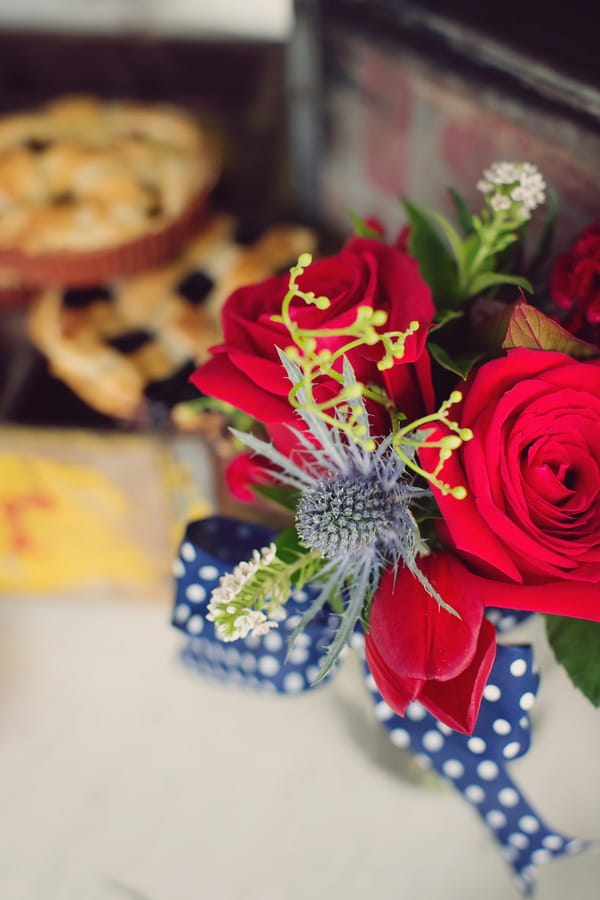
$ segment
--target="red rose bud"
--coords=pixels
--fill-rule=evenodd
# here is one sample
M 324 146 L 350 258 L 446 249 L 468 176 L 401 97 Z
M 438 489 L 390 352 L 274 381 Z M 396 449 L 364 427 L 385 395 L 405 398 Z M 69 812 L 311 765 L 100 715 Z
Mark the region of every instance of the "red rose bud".
M 495 628 L 483 616 L 482 598 L 464 581 L 467 571 L 460 561 L 448 553 L 439 553 L 420 561 L 419 566 L 437 591 L 458 615 L 453 615 L 439 605 L 405 566 L 396 572 L 391 568 L 385 573 L 374 596 L 365 646 L 367 662 L 382 697 L 396 713 L 403 715 L 409 703 L 417 699 L 438 719 L 457 731 L 470 734 L 475 727 L 484 688 L 495 657 Z

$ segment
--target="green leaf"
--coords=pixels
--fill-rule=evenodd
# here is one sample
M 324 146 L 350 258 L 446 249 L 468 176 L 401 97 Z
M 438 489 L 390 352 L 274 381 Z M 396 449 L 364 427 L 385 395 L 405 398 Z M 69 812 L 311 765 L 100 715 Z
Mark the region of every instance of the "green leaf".
M 433 325 L 430 326 L 429 333 L 433 332 L 440 329 L 450 322 L 460 318 L 464 316 L 464 310 L 443 309 L 436 312 Z
M 501 349 L 526 348 L 531 349 L 561 352 L 569 355 L 576 359 L 589 359 L 600 355 L 598 348 L 575 337 L 539 310 L 523 301 L 519 301 L 514 305 L 504 340 Z
M 352 224 L 353 230 L 356 236 L 379 240 L 382 241 L 382 235 L 366 223 L 365 220 L 351 211 L 349 210 L 348 215 Z
M 448 187 L 448 191 L 453 202 L 457 220 L 465 235 L 470 235 L 474 230 L 473 221 L 473 217 L 463 196 L 454 187 Z
M 492 286 L 508 284 L 519 286 L 530 293 L 533 293 L 533 288 L 528 280 L 520 276 L 510 275 L 503 273 L 488 272 L 477 275 L 469 285 L 469 295 L 477 294 Z
M 452 225 L 440 214 L 436 210 L 428 209 L 429 215 L 438 223 L 447 239 L 453 252 L 459 271 L 462 272 L 464 257 L 464 246 L 460 237 Z
M 251 487 L 253 492 L 278 505 L 293 512 L 295 512 L 300 495 L 300 491 L 295 488 L 279 485 L 270 484 L 260 485 L 256 484 Z
M 307 548 L 301 543 L 295 527 L 293 525 L 281 532 L 275 541 L 278 557 L 282 562 L 287 563 L 294 562 L 299 556 L 308 553 Z
M 479 352 L 473 353 L 466 353 L 451 357 L 445 349 L 434 342 L 428 341 L 427 346 L 432 356 L 438 363 L 442 367 L 465 380 L 476 362 L 483 358 L 484 354 Z
M 549 641 L 557 660 L 566 670 L 573 683 L 596 707 L 600 707 L 600 623 L 590 621 L 557 616 L 546 616 L 546 628 Z
M 408 200 L 404 199 L 403 204 L 410 223 L 409 253 L 418 260 L 422 277 L 431 288 L 436 306 L 442 307 L 454 304 L 460 299 L 458 295 L 458 284 L 456 263 L 436 230 L 431 224 L 425 214 Z

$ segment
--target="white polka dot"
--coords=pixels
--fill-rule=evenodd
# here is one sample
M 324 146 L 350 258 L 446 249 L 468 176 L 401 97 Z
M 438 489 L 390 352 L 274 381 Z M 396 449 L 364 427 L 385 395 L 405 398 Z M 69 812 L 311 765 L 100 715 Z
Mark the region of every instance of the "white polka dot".
M 354 632 L 351 637 L 350 642 L 350 646 L 359 653 L 363 651 L 365 643 L 365 639 L 363 634 L 359 632 Z
M 464 766 L 459 760 L 453 759 L 448 759 L 442 766 L 443 771 L 448 777 L 456 779 L 461 777 L 464 772 Z
M 500 698 L 501 694 L 499 687 L 493 684 L 488 684 L 485 688 L 483 694 L 485 699 L 489 701 L 495 702 Z
M 536 833 L 539 829 L 540 825 L 538 819 L 534 816 L 529 814 L 522 816 L 519 820 L 519 827 L 522 831 L 527 833 L 532 834 Z
M 365 678 L 365 682 L 368 689 L 372 692 L 378 692 L 378 688 L 374 678 L 370 672 Z
M 173 617 L 176 622 L 180 624 L 186 621 L 190 613 L 189 607 L 185 604 L 177 604 L 175 608 Z
M 498 794 L 498 799 L 502 806 L 513 807 L 519 803 L 519 794 L 514 788 L 507 787 L 500 790 Z
M 492 726 L 495 733 L 504 736 L 509 734 L 511 730 L 511 726 L 507 719 L 499 718 L 494 721 Z
M 294 648 L 299 647 L 309 647 L 311 644 L 311 639 L 309 635 L 303 632 L 297 635 L 295 639 L 293 644 Z
M 512 862 L 516 859 L 518 855 L 518 851 L 514 847 L 510 847 L 504 846 L 506 847 L 502 847 L 500 851 L 503 857 L 510 862 Z
M 535 882 L 537 872 L 534 865 L 530 865 L 525 867 L 521 871 L 521 876 L 525 883 L 526 887 L 531 887 Z
M 444 744 L 444 738 L 439 731 L 429 730 L 423 736 L 422 741 L 424 748 L 430 752 L 434 752 L 440 750 Z
M 261 645 L 261 637 L 257 635 L 250 634 L 249 636 L 244 639 L 244 643 L 249 649 L 254 650 L 258 649 Z
M 280 665 L 278 661 L 274 656 L 265 655 L 260 657 L 258 664 L 258 669 L 261 674 L 268 677 L 275 675 L 280 670 Z
M 506 823 L 506 816 L 503 812 L 499 810 L 494 809 L 489 811 L 486 815 L 486 820 L 491 827 L 498 829 L 504 827 Z
M 426 769 L 431 769 L 431 761 L 430 757 L 426 754 L 422 753 L 416 753 L 413 758 L 420 766 Z
M 568 854 L 572 854 L 577 853 L 583 849 L 585 845 L 583 841 L 577 838 L 574 838 L 568 842 L 565 846 L 565 850 Z
M 514 741 L 507 744 L 503 749 L 503 754 L 505 758 L 509 759 L 513 758 L 518 755 L 521 748 L 520 742 Z
M 426 715 L 426 711 L 424 707 L 417 701 L 412 701 L 408 706 L 406 710 L 406 716 L 413 721 L 421 721 Z
M 487 610 L 485 615 L 488 620 L 494 624 L 498 623 L 501 618 L 501 614 L 499 610 L 490 609 L 492 610 Z
M 539 849 L 534 851 L 531 855 L 532 860 L 537 864 L 542 864 L 547 862 L 552 859 L 552 855 L 550 851 L 546 849 Z
M 215 642 L 210 642 L 205 649 L 205 653 L 208 658 L 213 661 L 221 661 L 223 657 L 224 648 L 219 644 Z
M 526 835 L 519 832 L 516 832 L 509 835 L 508 842 L 513 846 L 519 849 L 525 849 L 529 844 L 529 839 Z
M 304 689 L 305 684 L 304 679 L 300 673 L 296 672 L 290 672 L 284 677 L 283 685 L 286 691 L 290 693 L 296 693 Z
M 440 722 L 437 722 L 437 727 L 440 732 L 444 735 L 449 735 L 452 733 L 452 729 L 444 723 Z
M 529 720 L 527 716 L 522 716 L 519 720 L 519 726 L 523 729 L 528 729 L 530 726 Z
M 405 748 L 409 747 L 411 742 L 410 735 L 407 731 L 401 728 L 396 728 L 390 731 L 389 737 L 393 744 L 398 747 Z
M 470 785 L 464 791 L 465 795 L 470 802 L 479 804 L 485 800 L 485 792 L 481 786 L 477 785 Z
M 230 646 L 224 649 L 223 656 L 225 661 L 227 665 L 231 667 L 239 665 L 240 659 L 240 655 L 237 649 Z
M 186 595 L 187 599 L 193 602 L 201 602 L 206 599 L 206 589 L 202 585 L 198 584 L 192 584 L 187 587 L 186 591 Z
M 199 568 L 198 573 L 199 577 L 207 581 L 216 581 L 219 576 L 219 570 L 215 566 L 211 565 L 204 565 Z
M 499 626 L 503 632 L 504 631 L 508 630 L 514 627 L 517 623 L 516 617 L 512 616 L 502 616 L 501 621 L 500 619 Z
M 477 765 L 477 771 L 480 777 L 485 780 L 492 780 L 498 776 L 499 769 L 496 763 L 491 760 L 485 760 Z
M 264 640 L 264 644 L 265 648 L 272 652 L 276 652 L 280 650 L 282 646 L 283 642 L 282 638 L 277 631 L 271 631 L 265 635 Z
M 394 715 L 394 712 L 383 699 L 376 704 L 375 709 L 375 714 L 376 718 L 380 721 L 384 721 L 390 718 Z
M 564 842 L 562 837 L 558 835 L 554 834 L 546 835 L 542 840 L 542 845 L 546 848 L 552 850 L 557 850 L 561 848 Z
M 289 616 L 285 622 L 285 626 L 288 630 L 292 631 L 296 626 L 300 624 L 301 620 L 301 616 L 297 615 Z
M 308 599 L 308 595 L 306 591 L 299 589 L 294 589 L 291 595 L 294 600 L 298 603 L 305 603 Z
M 236 685 L 242 685 L 244 682 L 244 676 L 240 672 L 233 668 L 228 674 L 228 679 L 229 683 Z
M 238 537 L 244 538 L 248 536 L 251 532 L 250 526 L 246 524 L 237 524 L 235 530 Z
M 204 621 L 201 615 L 193 615 L 187 622 L 186 626 L 186 630 L 190 633 L 195 635 L 201 633 L 204 627 Z
M 269 681 L 264 681 L 259 683 L 259 689 L 262 693 L 266 693 L 270 694 L 275 693 L 277 689 L 273 683 Z
M 510 666 L 510 671 L 513 676 L 517 677 L 521 677 L 526 673 L 527 669 L 527 664 L 524 659 L 520 658 L 513 661 Z
M 184 542 L 181 547 L 180 552 L 181 557 L 186 561 L 189 562 L 193 561 L 196 557 L 196 551 L 193 545 L 189 542 Z
M 297 665 L 301 665 L 306 662 L 309 656 L 309 652 L 306 648 L 302 647 L 298 647 L 294 646 L 290 652 L 288 657 L 288 661 L 293 664 Z
M 246 672 L 250 672 L 254 670 L 257 665 L 257 661 L 255 656 L 251 653 L 244 653 L 241 658 L 240 664 L 242 669 Z
M 486 742 L 481 738 L 476 736 L 471 738 L 467 741 L 467 745 L 470 751 L 476 754 L 484 753 L 487 747 Z
M 520 707 L 525 711 L 529 711 L 533 707 L 535 700 L 535 695 L 531 692 L 525 692 L 521 697 L 519 703 Z
M 173 563 L 172 568 L 173 575 L 178 578 L 182 577 L 185 573 L 185 567 L 183 563 L 180 559 L 176 559 Z
M 319 674 L 319 667 L 315 665 L 306 668 L 306 677 L 309 683 L 310 684 L 314 684 Z

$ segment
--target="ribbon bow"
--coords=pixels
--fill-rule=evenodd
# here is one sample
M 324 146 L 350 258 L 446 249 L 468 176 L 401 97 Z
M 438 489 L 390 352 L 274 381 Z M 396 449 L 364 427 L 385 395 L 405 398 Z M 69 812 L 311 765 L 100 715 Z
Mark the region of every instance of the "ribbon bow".
M 483 818 L 501 847 L 502 854 L 513 869 L 520 889 L 530 895 L 535 887 L 535 865 L 587 848 L 588 844 L 550 828 L 534 809 L 509 775 L 506 763 L 526 753 L 530 744 L 529 712 L 534 702 L 539 683 L 531 647 L 500 645 L 484 696 L 476 728 L 472 736 L 461 735 L 436 720 L 417 700 L 409 705 L 404 719 L 395 714 L 382 698 L 365 663 L 366 683 L 375 703 L 375 713 L 396 746 L 410 749 L 423 764 L 431 767 L 452 783 Z M 261 526 L 222 517 L 213 517 L 189 524 L 173 568 L 177 583 L 172 623 L 189 637 L 181 655 L 186 663 L 203 675 L 268 692 L 295 694 L 310 688 L 318 673 L 321 659 L 337 628 L 338 616 L 321 612 L 297 638 L 288 655 L 286 637 L 300 621 L 300 615 L 317 593 L 309 587 L 293 593 L 286 605 L 287 617 L 280 628 L 261 637 L 253 636 L 226 644 L 216 635 L 213 623 L 204 618 L 212 589 L 242 559 L 249 558 L 255 548 L 270 543 L 273 533 Z M 487 613 L 499 631 L 507 630 L 528 614 L 492 610 Z M 356 631 L 351 645 L 361 653 L 364 642 L 362 633 Z

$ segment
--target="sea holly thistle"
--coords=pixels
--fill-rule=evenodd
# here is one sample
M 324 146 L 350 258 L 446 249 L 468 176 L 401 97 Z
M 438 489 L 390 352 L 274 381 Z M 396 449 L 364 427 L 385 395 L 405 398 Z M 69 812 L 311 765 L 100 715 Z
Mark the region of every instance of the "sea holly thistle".
M 464 486 L 447 484 L 438 477 L 445 460 L 473 435 L 450 418 L 449 409 L 463 397 L 455 390 L 436 412 L 409 423 L 380 386 L 358 382 L 347 355 L 358 347 L 381 345 L 383 351 L 377 367 L 384 371 L 404 356 L 406 340 L 418 330 L 419 322 L 411 322 L 405 331 L 380 332 L 388 319 L 385 311 L 359 306 L 354 322 L 342 328 L 305 329 L 292 319 L 289 308 L 295 299 L 326 311 L 332 303 L 327 297 L 300 290 L 297 280 L 312 260 L 304 253 L 290 271 L 289 287 L 276 320 L 286 326 L 293 343 L 278 353 L 290 383 L 289 401 L 305 428 L 292 430 L 299 448 L 294 460 L 254 434 L 232 431 L 237 439 L 273 464 L 272 476 L 282 489 L 295 493 L 295 526 L 291 543 L 288 534 L 280 550 L 272 544 L 225 576 L 210 598 L 209 616 L 223 640 L 267 633 L 285 613 L 282 606 L 292 591 L 310 583 L 317 593 L 289 638 L 290 642 L 327 603 L 340 615 L 340 624 L 320 670 L 317 681 L 326 674 L 349 641 L 358 620 L 367 627 L 370 605 L 384 570 L 405 566 L 447 613 L 457 615 L 424 576 L 417 563 L 418 555 L 428 552 L 420 534 L 416 512 L 430 492 L 414 483 L 415 474 L 458 499 L 467 495 Z M 371 432 L 366 401 L 382 404 L 390 416 L 390 434 L 377 441 Z M 425 469 L 418 460 L 419 450 L 435 447 L 439 461 L 432 471 Z M 324 402 L 315 398 L 323 376 L 338 390 Z M 318 341 L 324 338 L 339 339 L 338 349 L 319 349 Z M 446 432 L 440 437 L 435 436 L 441 424 Z

